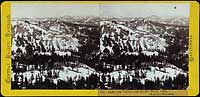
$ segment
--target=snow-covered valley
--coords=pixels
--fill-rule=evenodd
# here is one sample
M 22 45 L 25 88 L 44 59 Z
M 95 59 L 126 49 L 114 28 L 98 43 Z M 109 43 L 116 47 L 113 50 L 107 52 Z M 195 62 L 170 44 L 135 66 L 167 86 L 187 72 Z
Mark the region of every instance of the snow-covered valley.
M 57 87 L 58 83 L 66 84 L 71 81 L 75 86 L 79 87 L 79 84 L 82 88 L 86 88 L 119 89 L 116 87 L 122 86 L 126 83 L 129 82 L 141 84 L 142 89 L 149 88 L 149 83 L 158 84 L 162 86 L 155 89 L 166 89 L 163 87 L 185 89 L 187 88 L 188 73 L 188 30 L 188 26 L 176 25 L 172 23 L 168 24 L 164 24 L 148 19 L 134 19 L 131 21 L 123 20 L 125 21 L 111 20 L 100 20 L 97 18 L 87 18 L 86 20 L 70 22 L 60 19 L 44 19 L 44 21 L 40 21 L 16 20 L 12 21 L 12 59 L 13 65 L 12 74 L 13 88 L 29 88 L 35 86 L 37 88 L 38 83 L 49 83 L 56 84 L 51 88 L 68 88 L 67 85 Z M 176 86 L 176 81 L 182 79 L 186 80 L 180 86 Z M 134 89 L 140 89 L 140 86 L 136 87 L 134 85 L 130 87 L 126 86 L 123 87 Z M 93 84 L 87 86 L 87 82 Z M 169 82 L 173 86 L 167 86 Z M 23 84 L 20 82 L 25 82 L 27 86 Z M 70 88 L 77 88 L 73 86 L 70 86 Z M 85 85 L 79 81 L 83 81 Z

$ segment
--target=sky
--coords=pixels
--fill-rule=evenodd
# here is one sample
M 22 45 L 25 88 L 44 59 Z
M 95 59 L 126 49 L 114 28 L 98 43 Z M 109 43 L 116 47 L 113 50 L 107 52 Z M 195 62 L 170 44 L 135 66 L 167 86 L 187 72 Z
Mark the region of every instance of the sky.
M 67 15 L 70 16 L 99 16 L 99 5 L 95 4 L 25 4 L 12 4 L 11 7 L 11 11 L 12 17 L 20 17 L 24 18 L 31 17 L 29 18 L 36 17 L 42 17 L 40 18 L 49 17 L 59 17 Z
M 101 15 L 106 16 L 120 16 L 124 17 L 129 16 L 142 17 L 146 17 L 154 15 L 162 17 L 178 16 L 183 17 L 189 17 L 189 13 L 190 5 L 188 4 L 171 4 L 173 3 L 165 4 L 152 4 L 148 3 L 150 4 L 121 4 L 103 5 L 101 9 Z
M 189 11 L 190 5 L 186 3 L 182 4 L 168 3 L 155 3 L 157 4 L 149 3 L 140 3 L 130 4 L 126 3 L 120 4 L 100 4 L 102 5 L 96 4 L 36 4 L 38 3 L 30 4 L 16 3 L 18 4 L 12 4 L 11 7 L 11 11 L 12 17 L 24 18 L 28 18 L 41 17 L 39 18 L 52 17 L 71 16 L 92 16 L 117 17 L 146 17 L 154 15 L 162 17 L 167 17 L 176 16 L 185 17 L 189 17 Z

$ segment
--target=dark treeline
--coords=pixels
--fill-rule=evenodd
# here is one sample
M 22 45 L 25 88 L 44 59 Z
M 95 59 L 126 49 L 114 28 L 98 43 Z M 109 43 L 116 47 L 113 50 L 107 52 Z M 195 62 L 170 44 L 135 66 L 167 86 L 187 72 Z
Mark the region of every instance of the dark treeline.
M 85 78 L 80 76 L 78 80 L 74 80 L 70 77 L 69 79 L 68 77 L 68 81 L 58 80 L 57 83 L 54 83 L 52 79 L 46 77 L 44 81 L 42 81 L 42 77 L 37 76 L 35 79 L 33 78 L 30 79 L 35 80 L 36 80 L 33 84 L 30 80 L 29 82 L 25 76 L 25 81 L 18 81 L 17 82 L 18 78 L 16 74 L 14 78 L 15 81 L 12 81 L 12 89 L 137 89 L 137 90 L 139 89 L 144 90 L 142 89 L 148 90 L 148 89 L 152 90 L 165 89 L 186 89 L 188 85 L 188 77 L 184 77 L 186 76 L 180 74 L 176 77 L 173 78 L 173 79 L 170 77 L 164 81 L 160 81 L 162 80 L 158 78 L 155 78 L 155 81 L 145 80 L 144 84 L 141 83 L 141 81 L 135 78 L 131 79 L 133 80 L 131 81 L 129 76 L 120 78 L 123 80 L 122 83 L 119 83 L 119 81 L 114 79 L 113 77 L 102 75 L 102 76 L 99 76 L 95 74 L 91 74 L 90 76 Z M 100 77 L 103 79 L 100 82 Z M 106 77 L 108 77 L 108 80 L 106 80 Z M 22 77 L 23 75 L 19 76 Z

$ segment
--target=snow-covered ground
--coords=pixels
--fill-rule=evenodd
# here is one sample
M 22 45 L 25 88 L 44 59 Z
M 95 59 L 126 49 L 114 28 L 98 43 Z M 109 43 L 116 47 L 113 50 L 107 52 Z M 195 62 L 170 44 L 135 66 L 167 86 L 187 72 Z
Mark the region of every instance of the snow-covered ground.
M 177 67 L 175 66 L 169 65 L 171 66 L 161 68 L 157 67 L 151 67 L 153 66 L 149 67 L 152 69 L 148 70 L 143 69 L 145 70 L 143 70 L 139 69 L 138 72 L 139 72 L 139 76 L 143 75 L 142 74 L 142 72 L 147 76 L 144 78 L 139 78 L 135 77 L 135 72 L 134 70 L 130 71 L 126 72 L 128 71 L 123 70 L 111 72 L 111 77 L 114 77 L 116 81 L 117 79 L 120 84 L 123 80 L 124 79 L 118 80 L 124 76 L 125 77 L 129 76 L 131 81 L 133 78 L 133 77 L 141 81 L 142 84 L 146 83 L 145 82 L 145 80 L 149 80 L 154 81 L 158 78 L 161 80 L 159 81 L 164 81 L 168 79 L 170 76 L 173 80 L 173 78 L 178 76 L 178 74 L 182 74 L 186 76 L 187 76 L 187 72 L 185 72 Z
M 139 76 L 143 75 L 141 74 L 143 73 L 147 76 L 143 78 L 139 77 L 136 77 L 135 74 L 136 71 L 134 70 L 128 71 L 124 70 L 114 71 L 110 73 L 111 78 L 113 77 L 117 83 L 122 83 L 123 81 L 123 77 L 130 77 L 130 82 L 134 78 L 138 79 L 143 85 L 145 82 L 145 80 L 149 80 L 154 81 L 158 78 L 161 80 L 159 81 L 164 81 L 168 79 L 170 76 L 173 80 L 174 77 L 178 76 L 178 74 L 182 74 L 186 76 L 187 76 L 187 72 L 185 72 L 177 67 L 172 65 L 167 65 L 169 66 L 161 68 L 150 66 L 150 70 L 142 69 L 138 69 Z M 57 78 L 53 78 L 52 80 L 56 85 L 58 80 L 68 81 L 70 77 L 74 80 L 77 80 L 81 78 L 79 77 L 84 77 L 84 78 L 88 77 L 92 74 L 96 74 L 101 76 L 103 73 L 98 72 L 94 69 L 84 64 L 80 63 L 79 66 L 73 68 L 69 66 L 69 67 L 64 66 L 63 68 L 65 69 L 61 70 L 50 70 L 52 73 L 53 76 L 55 74 L 52 72 L 59 72 L 59 74 Z M 36 76 L 42 75 L 42 80 L 44 81 L 48 71 L 46 70 L 41 72 L 37 70 L 32 70 L 34 71 L 29 71 L 22 73 L 18 74 L 20 75 L 22 74 L 24 78 L 23 79 L 25 82 L 25 77 L 27 78 L 29 82 L 32 81 L 32 83 L 35 83 L 36 81 Z M 15 74 L 16 73 L 12 72 L 12 81 L 13 79 Z M 20 76 L 19 78 L 19 82 L 21 80 Z M 33 76 L 34 80 L 31 80 L 31 79 Z M 102 78 L 100 78 L 100 81 L 102 81 Z M 107 80 L 108 80 L 107 76 L 106 79 Z M 111 80 L 112 82 L 112 79 Z
M 42 76 L 42 81 L 44 81 L 48 71 L 52 71 L 51 72 L 53 76 L 55 71 L 55 73 L 59 73 L 59 74 L 57 78 L 52 78 L 53 81 L 56 85 L 57 83 L 57 81 L 60 80 L 66 81 L 69 80 L 70 76 L 73 80 L 77 80 L 81 77 L 84 77 L 85 78 L 91 75 L 92 73 L 95 74 L 97 73 L 96 70 L 84 64 L 80 63 L 79 66 L 73 68 L 69 66 L 70 67 L 63 66 L 63 70 L 58 70 L 54 69 L 50 70 L 46 71 L 48 70 L 45 70 L 41 72 L 39 70 L 35 70 L 27 71 L 23 73 L 19 73 L 19 75 L 23 75 L 23 80 L 24 81 L 25 81 L 25 77 L 26 77 L 28 81 L 33 83 L 37 82 L 36 81 L 37 76 L 39 79 L 39 76 Z M 14 82 L 14 75 L 17 73 L 13 72 L 12 73 L 12 79 Z M 21 81 L 22 79 L 21 77 L 19 77 L 19 81 Z M 30 78 L 35 78 L 33 79 Z

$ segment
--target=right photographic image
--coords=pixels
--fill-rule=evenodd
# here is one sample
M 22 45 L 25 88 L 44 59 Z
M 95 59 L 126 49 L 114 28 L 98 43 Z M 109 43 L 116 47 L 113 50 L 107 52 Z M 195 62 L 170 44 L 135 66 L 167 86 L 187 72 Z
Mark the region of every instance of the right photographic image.
M 100 5 L 100 47 L 100 55 L 98 68 L 101 68 L 101 77 L 104 84 L 104 89 L 113 89 L 148 90 L 156 90 L 160 89 L 171 90 L 187 90 L 188 86 L 188 56 L 189 34 L 189 12 L 190 4 L 158 4 L 154 3 L 150 4 L 145 4 L 139 3 L 137 4 L 104 4 Z

